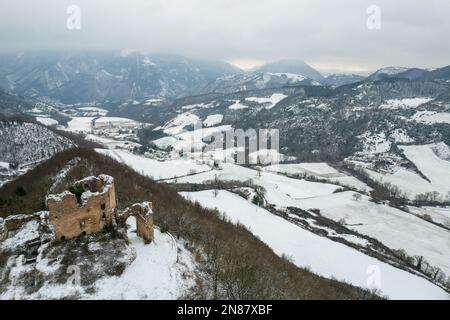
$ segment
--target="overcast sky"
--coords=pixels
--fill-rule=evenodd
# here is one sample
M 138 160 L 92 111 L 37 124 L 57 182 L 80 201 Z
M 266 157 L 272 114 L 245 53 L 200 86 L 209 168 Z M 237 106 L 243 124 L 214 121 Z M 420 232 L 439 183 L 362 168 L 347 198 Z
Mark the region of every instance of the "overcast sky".
M 249 67 L 263 62 L 285 58 L 302 59 L 322 71 L 355 71 L 362 72 L 376 69 L 382 66 L 403 66 L 436 67 L 450 65 L 450 1 L 445 0 L 278 0 L 57 0 L 0 0 L 0 50 L 7 51 L 43 50 L 51 49 L 74 50 L 132 49 L 147 52 L 160 52 L 175 53 L 193 57 L 225 60 L 243 67 Z M 70 30 L 65 26 L 69 15 L 65 12 L 70 4 L 78 5 L 81 10 L 81 30 Z M 369 16 L 366 11 L 370 5 L 378 5 L 381 10 L 381 30 L 369 30 L 365 24 Z

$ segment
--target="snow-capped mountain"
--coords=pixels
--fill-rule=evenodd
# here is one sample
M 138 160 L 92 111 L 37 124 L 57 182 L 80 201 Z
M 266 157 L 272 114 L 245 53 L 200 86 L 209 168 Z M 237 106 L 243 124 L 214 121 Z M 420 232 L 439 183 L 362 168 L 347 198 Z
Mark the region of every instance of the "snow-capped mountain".
M 79 53 L 70 53 L 47 52 L 43 53 L 5 54 L 0 55 L 0 87 L 28 97 L 47 97 L 67 103 L 73 103 L 112 100 L 120 100 L 140 98 L 171 98 L 196 92 L 201 88 L 218 77 L 237 73 L 241 70 L 226 63 L 222 62 L 188 59 L 180 56 L 159 54 L 149 55 L 133 52 L 125 54 L 117 52 Z
M 229 93 L 241 91 L 255 90 L 273 88 L 278 88 L 286 86 L 303 85 L 320 85 L 319 82 L 306 77 L 300 74 L 290 73 L 255 72 L 249 74 L 245 73 L 237 74 L 231 76 L 221 77 L 212 82 L 202 89 L 202 93 Z
M 450 80 L 450 66 L 434 69 L 409 68 L 397 67 L 393 67 L 383 68 L 379 70 L 367 77 L 367 80 L 374 81 L 391 78 L 396 78 L 412 80 L 420 79 L 427 80 L 443 80 L 445 81 Z
M 354 74 L 331 74 L 323 79 L 321 82 L 322 84 L 331 86 L 336 87 L 357 82 L 362 81 L 366 78 L 365 77 L 360 75 Z
M 423 76 L 424 79 L 428 79 L 443 80 L 448 82 L 450 79 L 450 66 L 445 67 L 436 69 L 426 72 Z
M 281 60 L 273 62 L 268 63 L 262 66 L 255 69 L 255 71 L 259 72 L 282 73 L 287 73 L 298 74 L 310 79 L 314 80 L 319 81 L 323 80 L 323 76 L 316 70 L 303 61 L 290 59 L 284 59 L 286 60 Z
M 213 94 L 180 99 L 169 105 L 159 109 L 142 108 L 140 117 L 149 121 L 159 119 L 155 126 L 163 126 L 166 121 L 186 113 L 194 114 L 204 121 L 209 115 L 221 115 L 221 125 L 231 125 L 236 128 L 279 128 L 281 144 L 293 155 L 302 157 L 306 160 L 315 159 L 328 159 L 341 160 L 351 155 L 361 147 L 358 137 L 368 130 L 375 134 L 381 131 L 402 130 L 410 139 L 424 143 L 439 141 L 450 142 L 446 127 L 446 120 L 449 86 L 448 82 L 439 82 L 420 79 L 411 80 L 394 78 L 376 81 L 364 81 L 335 88 L 329 87 L 305 85 L 272 87 L 262 86 L 258 88 L 252 81 L 250 86 L 246 85 L 234 86 L 237 82 L 235 77 L 231 77 L 228 82 L 229 86 L 217 86 L 224 91 Z M 412 121 L 415 112 L 420 110 L 443 115 L 441 121 L 435 121 L 438 117 L 431 114 L 420 114 L 422 121 Z M 128 116 L 126 109 L 120 108 L 121 116 Z M 424 126 L 424 122 L 429 120 L 431 125 Z M 115 106 L 111 106 L 111 110 L 120 110 Z M 248 75 L 246 79 L 255 79 Z
M 368 79 L 376 81 L 376 80 L 380 80 L 391 77 L 406 71 L 409 69 L 405 67 L 385 67 L 380 69 L 368 76 Z

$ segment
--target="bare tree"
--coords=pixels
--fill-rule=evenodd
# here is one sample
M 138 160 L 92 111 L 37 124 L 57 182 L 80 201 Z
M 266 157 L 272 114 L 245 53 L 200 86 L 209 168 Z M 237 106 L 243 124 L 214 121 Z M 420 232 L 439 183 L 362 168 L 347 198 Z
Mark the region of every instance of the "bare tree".
M 360 201 L 362 198 L 361 194 L 357 193 L 354 193 L 353 196 L 352 196 L 355 201 Z

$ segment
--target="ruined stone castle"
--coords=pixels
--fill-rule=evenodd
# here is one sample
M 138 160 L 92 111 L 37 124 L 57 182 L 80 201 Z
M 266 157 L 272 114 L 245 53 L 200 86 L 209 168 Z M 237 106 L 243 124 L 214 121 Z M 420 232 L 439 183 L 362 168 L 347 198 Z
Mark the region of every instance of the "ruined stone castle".
M 153 218 L 152 205 L 149 201 L 141 204 L 136 204 L 122 212 L 118 212 L 116 208 L 116 202 L 114 180 L 111 176 L 101 175 L 97 177 L 88 177 L 73 184 L 70 189 L 60 194 L 47 196 L 47 203 L 49 210 L 49 219 L 53 226 L 56 238 L 61 240 L 73 238 L 83 234 L 97 233 L 108 227 L 113 228 L 118 224 L 125 225 L 126 221 L 130 216 L 134 216 L 136 220 L 137 235 L 144 239 L 145 243 L 150 243 L 153 239 Z

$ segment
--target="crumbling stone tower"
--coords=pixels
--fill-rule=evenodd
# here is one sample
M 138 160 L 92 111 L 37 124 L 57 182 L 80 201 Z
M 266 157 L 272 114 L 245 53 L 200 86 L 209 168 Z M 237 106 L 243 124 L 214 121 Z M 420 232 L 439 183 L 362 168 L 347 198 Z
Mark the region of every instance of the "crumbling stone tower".
M 153 228 L 153 214 L 151 202 L 145 202 L 134 205 L 122 212 L 117 212 L 116 207 L 114 180 L 111 176 L 101 175 L 97 177 L 89 177 L 76 182 L 69 190 L 57 195 L 49 195 L 47 198 L 47 204 L 50 212 L 49 219 L 53 226 L 56 238 L 61 240 L 73 238 L 83 234 L 88 234 L 100 232 L 107 226 L 114 226 L 118 223 L 124 226 L 129 216 L 135 217 L 137 235 L 143 239 L 145 243 L 150 243 L 153 239 L 154 235 Z
M 60 194 L 47 196 L 47 204 L 50 212 L 49 219 L 54 227 L 55 235 L 57 239 L 66 239 L 73 238 L 81 234 L 85 234 L 96 233 L 113 224 L 115 216 L 116 203 L 114 181 L 112 177 L 105 175 L 101 175 L 97 177 L 89 177 L 77 182 L 72 186 L 71 191 L 66 191 Z

